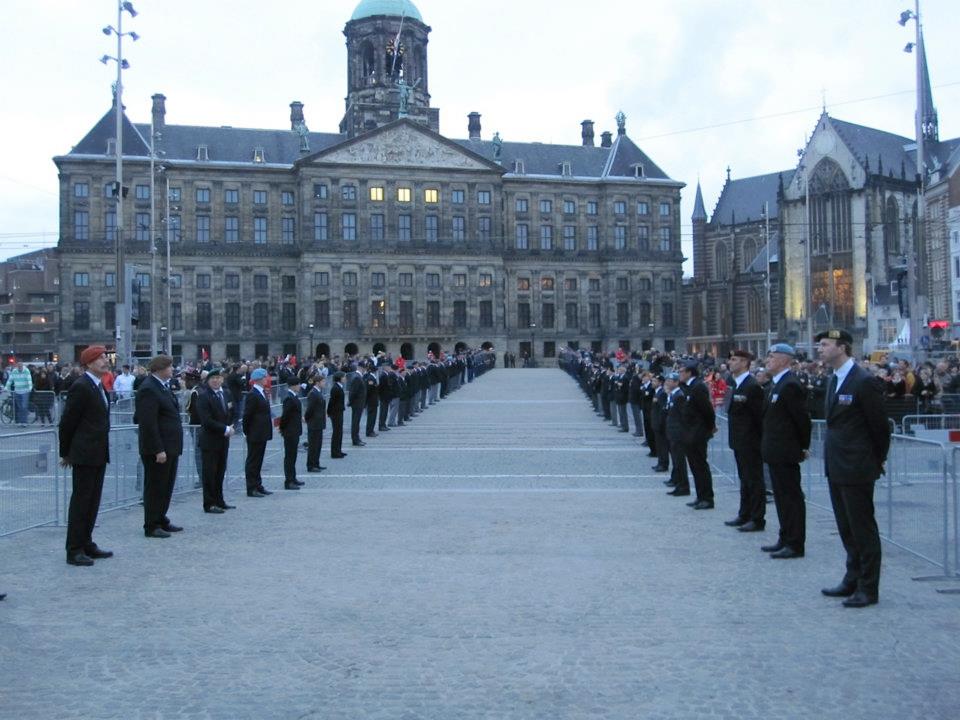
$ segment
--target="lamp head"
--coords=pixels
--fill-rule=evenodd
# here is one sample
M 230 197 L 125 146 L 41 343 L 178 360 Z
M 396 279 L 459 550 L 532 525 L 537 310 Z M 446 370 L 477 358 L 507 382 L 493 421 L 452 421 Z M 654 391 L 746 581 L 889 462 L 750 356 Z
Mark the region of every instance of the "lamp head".
M 127 1 L 121 3 L 121 8 L 127 11 L 132 17 L 136 17 L 138 13 L 134 8 L 131 2 Z
M 102 28 L 102 32 L 103 34 L 108 36 L 111 34 L 112 28 L 111 26 L 106 26 Z
M 139 40 L 139 35 L 135 32 L 130 32 L 129 35 L 132 40 L 135 41 Z
M 904 10 L 900 15 L 898 22 L 901 26 L 905 26 L 910 19 L 914 17 L 914 13 L 910 10 Z
M 130 65 L 128 61 L 125 59 L 123 59 L 120 64 L 121 68 L 125 70 L 129 69 Z
M 110 59 L 110 57 L 106 55 L 105 55 L 100 58 L 100 62 L 106 65 Z
M 913 42 L 908 42 L 905 46 L 903 50 L 906 53 L 912 53 L 913 49 L 915 45 Z

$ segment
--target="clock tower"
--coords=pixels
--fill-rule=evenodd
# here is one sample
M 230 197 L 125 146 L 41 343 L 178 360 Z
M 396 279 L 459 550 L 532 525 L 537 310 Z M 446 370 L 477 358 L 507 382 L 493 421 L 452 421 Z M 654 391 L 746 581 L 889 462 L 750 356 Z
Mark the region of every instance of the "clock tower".
M 405 117 L 439 132 L 439 110 L 430 107 L 427 54 L 428 38 L 431 28 L 425 24 L 418 10 L 410 0 L 362 0 L 345 26 L 344 32 L 348 53 L 348 90 L 345 113 L 340 125 L 340 131 L 352 137 Z

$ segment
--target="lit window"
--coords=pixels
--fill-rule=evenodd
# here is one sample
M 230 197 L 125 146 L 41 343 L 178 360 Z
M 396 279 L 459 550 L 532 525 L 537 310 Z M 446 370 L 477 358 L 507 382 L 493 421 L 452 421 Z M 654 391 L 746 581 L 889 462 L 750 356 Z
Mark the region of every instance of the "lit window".
M 424 199 L 425 203 L 433 204 L 438 202 L 439 198 L 439 191 L 436 189 L 426 189 L 424 192 Z
M 369 197 L 370 201 L 378 202 L 382 202 L 384 199 L 384 188 L 381 186 L 374 186 L 369 188 Z
M 411 188 L 398 188 L 397 193 L 397 200 L 400 202 L 411 202 Z

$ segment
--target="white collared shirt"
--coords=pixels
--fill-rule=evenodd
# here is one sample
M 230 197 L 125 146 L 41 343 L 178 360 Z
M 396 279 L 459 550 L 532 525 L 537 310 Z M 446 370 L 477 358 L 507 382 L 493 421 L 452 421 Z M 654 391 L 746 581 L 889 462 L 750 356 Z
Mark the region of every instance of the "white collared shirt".
M 734 378 L 737 390 L 743 382 L 750 373 L 747 370 L 740 375 Z
M 790 371 L 789 367 L 783 370 L 772 378 L 773 385 L 776 385 L 782 378 L 786 373 Z
M 265 398 L 265 392 L 262 386 L 258 384 L 254 384 L 253 387 L 256 390 Z
M 88 371 L 85 371 L 85 375 L 91 379 L 97 387 L 99 389 L 102 383 L 101 379 Z
M 848 360 L 841 366 L 834 371 L 834 375 L 836 376 L 837 380 L 836 388 L 835 392 L 838 392 L 848 374 L 852 370 L 854 363 L 854 358 L 848 358 Z

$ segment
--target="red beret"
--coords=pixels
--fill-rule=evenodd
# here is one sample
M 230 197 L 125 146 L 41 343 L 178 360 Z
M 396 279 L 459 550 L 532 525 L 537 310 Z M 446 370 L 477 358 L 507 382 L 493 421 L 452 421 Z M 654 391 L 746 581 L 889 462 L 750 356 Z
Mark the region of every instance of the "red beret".
M 106 347 L 98 345 L 94 345 L 86 348 L 80 355 L 80 363 L 85 366 L 90 364 L 102 355 L 106 353 Z
M 741 349 L 737 349 L 730 352 L 730 357 L 740 357 L 745 359 L 752 362 L 755 358 L 753 354 L 746 350 Z

